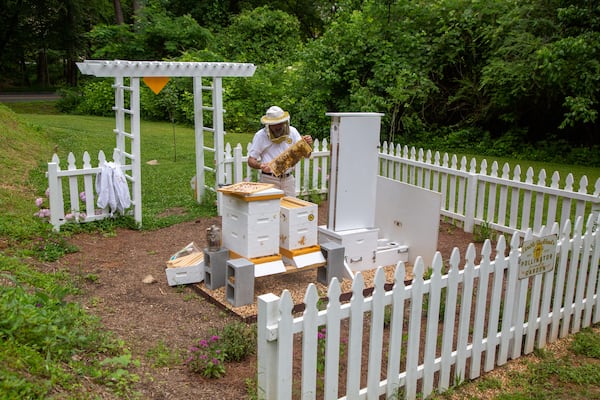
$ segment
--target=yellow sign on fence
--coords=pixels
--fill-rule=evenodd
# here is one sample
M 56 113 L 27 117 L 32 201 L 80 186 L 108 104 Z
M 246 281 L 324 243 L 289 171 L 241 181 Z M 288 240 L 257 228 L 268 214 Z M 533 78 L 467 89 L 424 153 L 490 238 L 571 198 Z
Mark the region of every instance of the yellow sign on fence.
M 555 234 L 523 242 L 521 255 L 519 261 L 519 279 L 523 279 L 534 275 L 544 273 L 553 269 L 555 264 L 557 240 L 557 236 Z

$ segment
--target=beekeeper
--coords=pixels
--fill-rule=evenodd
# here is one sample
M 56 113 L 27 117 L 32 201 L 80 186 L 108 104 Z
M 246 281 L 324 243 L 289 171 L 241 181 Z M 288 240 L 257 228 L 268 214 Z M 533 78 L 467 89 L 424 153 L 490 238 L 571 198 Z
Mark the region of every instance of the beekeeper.
M 252 168 L 257 169 L 261 171 L 260 178 L 261 182 L 274 184 L 278 188 L 284 191 L 286 196 L 295 196 L 295 180 L 291 168 L 278 177 L 274 175 L 269 166 L 269 163 L 296 142 L 303 140 L 312 146 L 312 139 L 310 135 L 301 136 L 297 129 L 290 125 L 290 116 L 288 112 L 277 106 L 272 106 L 265 113 L 260 120 L 264 127 L 256 132 L 253 138 L 248 155 L 248 165 Z

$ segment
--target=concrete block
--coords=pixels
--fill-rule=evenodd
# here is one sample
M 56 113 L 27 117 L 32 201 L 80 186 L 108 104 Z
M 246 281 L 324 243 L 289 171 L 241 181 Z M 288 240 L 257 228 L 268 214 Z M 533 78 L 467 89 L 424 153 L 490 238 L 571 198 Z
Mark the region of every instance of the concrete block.
M 206 287 L 211 290 L 217 289 L 225 285 L 226 264 L 229 257 L 229 250 L 225 248 L 222 248 L 215 252 L 208 251 L 208 249 L 204 249 L 204 282 Z
M 341 281 L 346 275 L 346 270 L 344 263 L 345 248 L 340 244 L 333 242 L 320 243 L 321 251 L 326 261 L 326 265 L 317 269 L 317 278 L 318 282 L 328 286 L 333 277 L 337 278 Z
M 226 300 L 235 307 L 239 307 L 245 305 L 253 303 L 254 299 L 254 264 L 250 261 L 244 258 L 240 258 L 236 259 L 230 260 L 227 263 L 226 278 Z

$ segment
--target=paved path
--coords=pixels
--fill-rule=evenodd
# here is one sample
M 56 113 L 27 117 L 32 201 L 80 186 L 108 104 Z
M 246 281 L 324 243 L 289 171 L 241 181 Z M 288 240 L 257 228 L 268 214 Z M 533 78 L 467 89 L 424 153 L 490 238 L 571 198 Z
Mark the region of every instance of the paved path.
M 55 93 L 50 92 L 30 93 L 19 93 L 16 92 L 12 93 L 0 93 L 0 103 L 22 102 L 41 101 L 49 101 L 56 100 L 60 97 Z

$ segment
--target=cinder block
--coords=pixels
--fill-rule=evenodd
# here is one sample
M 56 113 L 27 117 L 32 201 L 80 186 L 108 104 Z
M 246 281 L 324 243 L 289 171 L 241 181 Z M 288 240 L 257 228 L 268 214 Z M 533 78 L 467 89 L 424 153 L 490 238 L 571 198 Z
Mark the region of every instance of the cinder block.
M 244 258 L 240 258 L 231 260 L 227 261 L 226 284 L 226 300 L 235 307 L 239 307 L 245 305 L 253 303 L 254 299 L 254 264 L 250 261 Z
M 345 250 L 343 246 L 334 242 L 326 242 L 320 244 L 321 251 L 326 261 L 326 265 L 317 269 L 317 278 L 318 282 L 328 286 L 333 277 L 337 277 L 340 281 L 345 277 L 344 256 Z
M 333 242 L 341 244 L 345 249 L 345 260 L 349 267 L 353 271 L 361 271 L 376 268 L 376 253 L 379 228 L 363 228 L 337 232 L 327 229 L 319 227 L 319 243 L 326 242 Z
M 214 290 L 224 286 L 225 284 L 226 263 L 229 258 L 229 250 L 225 248 L 221 248 L 220 250 L 213 252 L 205 248 L 203 251 L 204 255 L 204 282 L 206 287 L 211 290 Z

